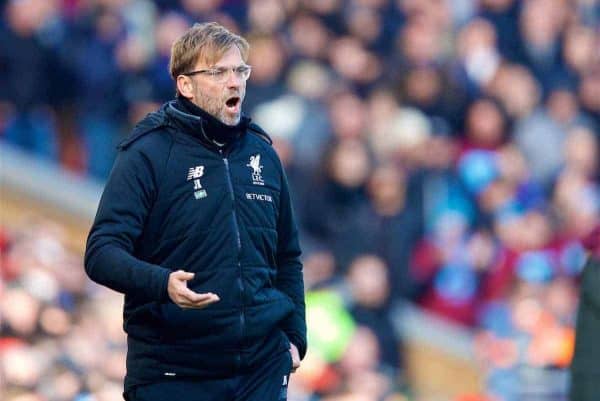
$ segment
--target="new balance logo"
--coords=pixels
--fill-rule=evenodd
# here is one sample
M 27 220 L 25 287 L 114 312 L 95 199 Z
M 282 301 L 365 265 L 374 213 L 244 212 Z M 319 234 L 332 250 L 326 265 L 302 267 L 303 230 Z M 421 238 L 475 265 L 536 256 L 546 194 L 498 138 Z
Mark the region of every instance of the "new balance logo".
M 187 181 L 193 180 L 194 190 L 194 195 L 195 199 L 201 199 L 206 198 L 207 194 L 206 190 L 202 187 L 200 180 L 204 173 L 204 166 L 196 166 L 189 169 L 187 177 Z
M 188 181 L 194 179 L 198 179 L 203 176 L 204 170 L 204 166 L 197 166 L 189 169 L 189 172 L 187 178 Z

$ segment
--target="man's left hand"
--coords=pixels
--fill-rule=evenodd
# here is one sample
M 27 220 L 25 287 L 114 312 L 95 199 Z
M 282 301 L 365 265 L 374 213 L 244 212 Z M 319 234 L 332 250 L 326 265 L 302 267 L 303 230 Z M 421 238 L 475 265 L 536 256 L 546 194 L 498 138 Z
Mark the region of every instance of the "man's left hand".
M 290 349 L 289 351 L 291 355 L 292 359 L 292 368 L 291 373 L 295 372 L 300 365 L 301 362 L 298 349 L 297 348 L 293 343 L 290 343 Z

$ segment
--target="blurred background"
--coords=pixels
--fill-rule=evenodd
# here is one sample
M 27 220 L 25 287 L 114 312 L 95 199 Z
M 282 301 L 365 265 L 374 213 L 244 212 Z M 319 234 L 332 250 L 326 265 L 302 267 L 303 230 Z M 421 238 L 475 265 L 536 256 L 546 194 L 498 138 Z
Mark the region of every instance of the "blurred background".
M 309 328 L 309 354 L 290 382 L 289 401 L 566 401 L 580 273 L 584 255 L 579 239 L 600 216 L 599 138 L 600 116 L 600 4 L 597 0 L 153 0 L 11 0 L 1 2 L 0 48 L 0 398 L 7 401 L 104 401 L 121 399 L 126 350 L 121 315 L 122 296 L 89 282 L 82 267 L 82 252 L 102 186 L 110 170 L 118 143 L 145 114 L 174 96 L 174 87 L 167 70 L 170 46 L 194 21 L 219 21 L 251 42 L 250 65 L 254 66 L 243 110 L 269 133 L 288 173 L 301 230 Z

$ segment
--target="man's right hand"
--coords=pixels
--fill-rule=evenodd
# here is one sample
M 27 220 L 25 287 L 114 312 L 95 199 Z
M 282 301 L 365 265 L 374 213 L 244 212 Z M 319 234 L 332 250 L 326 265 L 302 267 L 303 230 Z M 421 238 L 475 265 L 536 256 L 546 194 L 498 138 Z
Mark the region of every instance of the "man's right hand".
M 182 270 L 180 270 L 170 273 L 168 281 L 168 294 L 173 302 L 182 308 L 193 308 L 200 309 L 205 307 L 220 300 L 217 294 L 209 293 L 197 293 L 191 290 L 187 286 L 187 281 L 193 279 L 195 273 L 186 272 Z

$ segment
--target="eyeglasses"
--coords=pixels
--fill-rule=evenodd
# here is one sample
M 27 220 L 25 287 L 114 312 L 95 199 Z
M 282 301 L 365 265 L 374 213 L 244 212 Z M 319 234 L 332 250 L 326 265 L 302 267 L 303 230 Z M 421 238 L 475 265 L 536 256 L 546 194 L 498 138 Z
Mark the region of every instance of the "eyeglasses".
M 241 65 L 234 67 L 221 67 L 208 69 L 204 69 L 192 71 L 187 73 L 183 73 L 182 75 L 190 76 L 198 74 L 202 74 L 206 75 L 216 82 L 219 83 L 223 83 L 229 80 L 231 71 L 241 80 L 245 81 L 249 78 L 251 71 L 251 65 Z

